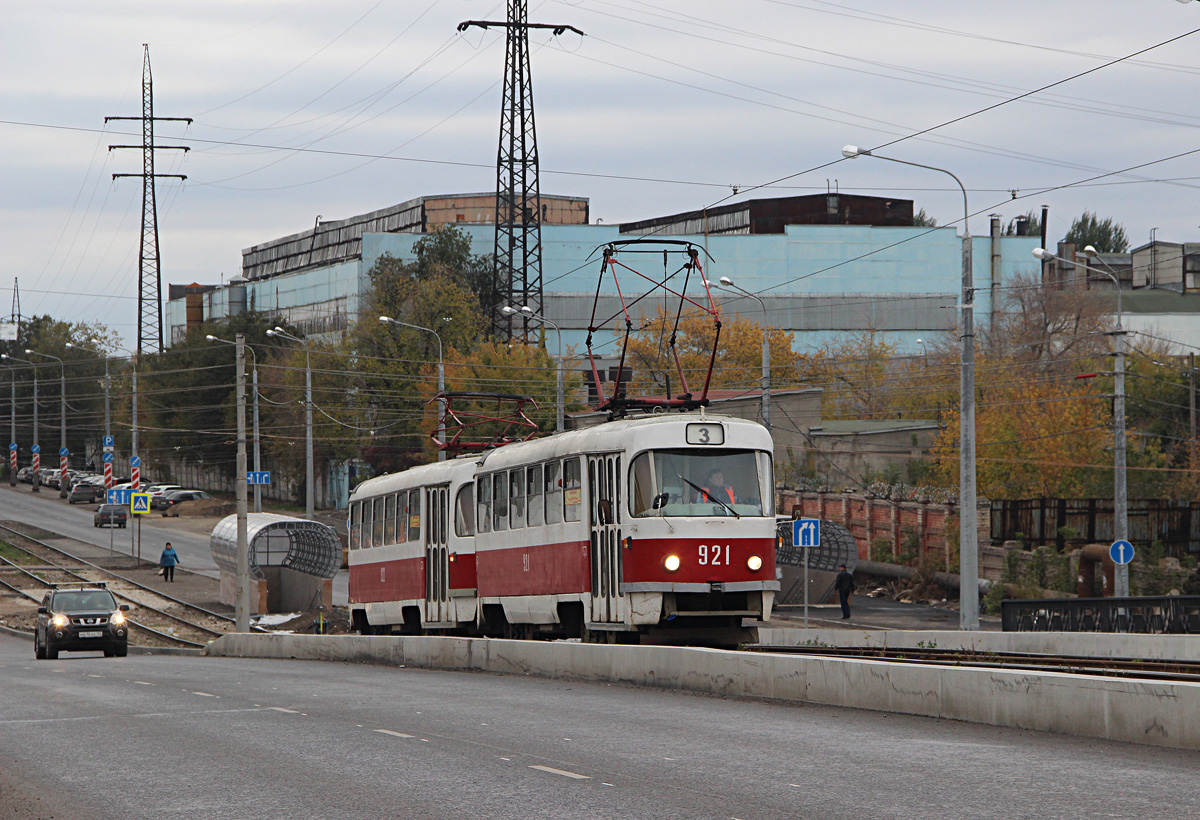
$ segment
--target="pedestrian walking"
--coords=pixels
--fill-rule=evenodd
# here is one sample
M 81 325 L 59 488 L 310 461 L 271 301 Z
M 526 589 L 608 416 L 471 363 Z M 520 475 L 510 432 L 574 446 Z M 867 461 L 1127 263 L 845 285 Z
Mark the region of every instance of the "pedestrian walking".
M 840 570 L 835 580 L 834 588 L 838 592 L 842 613 L 842 619 L 850 619 L 850 598 L 856 587 L 851 573 L 847 571 L 847 564 L 839 564 Z
M 163 576 L 167 582 L 173 582 L 174 576 L 174 570 L 176 565 L 180 564 L 179 556 L 173 548 L 170 542 L 166 542 L 165 547 L 160 557 L 160 564 Z

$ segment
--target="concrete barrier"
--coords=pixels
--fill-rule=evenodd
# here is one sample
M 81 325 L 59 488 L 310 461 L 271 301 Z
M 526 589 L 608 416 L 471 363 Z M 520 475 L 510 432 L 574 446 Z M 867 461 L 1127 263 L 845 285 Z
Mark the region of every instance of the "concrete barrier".
M 1200 635 L 1163 635 L 1116 633 L 1026 632 L 988 632 L 836 629 L 832 628 L 788 628 L 760 627 L 759 643 L 766 646 L 814 646 L 913 649 L 917 648 L 968 649 L 983 652 L 1008 652 L 1110 658 L 1133 658 L 1145 660 L 1181 660 L 1194 661 L 1200 659 Z
M 208 648 L 209 655 L 368 663 L 626 683 L 733 697 L 748 697 L 852 707 L 1186 749 L 1200 749 L 1200 684 L 1098 678 L 1050 672 L 1038 673 L 930 665 L 914 666 L 874 661 L 675 647 L 630 646 L 438 637 L 271 635 L 231 634 L 218 639 Z

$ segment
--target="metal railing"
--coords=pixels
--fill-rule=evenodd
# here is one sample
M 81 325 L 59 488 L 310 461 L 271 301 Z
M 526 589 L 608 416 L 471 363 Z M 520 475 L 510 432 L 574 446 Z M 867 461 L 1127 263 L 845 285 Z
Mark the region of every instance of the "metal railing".
M 1200 634 L 1200 596 L 1161 596 L 1156 597 L 1008 600 L 1001 603 L 1002 630 L 1006 632 L 1087 632 L 1165 634 Z

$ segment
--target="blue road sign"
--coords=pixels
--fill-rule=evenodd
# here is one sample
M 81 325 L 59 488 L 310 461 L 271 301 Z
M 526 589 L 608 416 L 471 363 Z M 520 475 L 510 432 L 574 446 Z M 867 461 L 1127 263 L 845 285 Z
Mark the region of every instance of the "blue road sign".
M 1110 555 L 1115 564 L 1121 565 L 1128 564 L 1132 561 L 1134 555 L 1134 547 L 1129 541 L 1123 540 L 1117 540 L 1110 546 Z
M 793 544 L 796 546 L 803 546 L 812 547 L 820 545 L 820 521 L 816 519 L 798 519 L 793 522 Z
M 107 504 L 128 505 L 132 494 L 132 490 L 128 488 L 122 489 L 109 489 L 107 492 Z
M 62 447 L 59 451 L 60 457 L 65 457 L 69 455 L 69 451 L 67 447 Z
M 150 512 L 150 501 L 151 497 L 149 493 L 139 493 L 135 492 L 131 494 L 131 512 L 137 514 L 146 514 Z
M 102 457 L 105 463 L 112 463 L 114 460 L 114 455 L 110 452 L 105 452 Z
M 131 456 L 129 462 L 131 467 L 140 467 L 140 457 L 136 456 Z
M 40 445 L 34 444 L 31 449 L 31 452 L 36 454 L 40 454 Z
M 271 484 L 271 476 L 269 471 L 251 471 L 247 473 L 247 482 L 251 485 L 267 485 Z
M 115 437 L 110 435 L 103 437 L 103 447 L 115 447 Z
M 15 443 L 10 443 L 9 448 L 10 451 L 14 451 L 18 450 L 18 445 L 14 442 Z

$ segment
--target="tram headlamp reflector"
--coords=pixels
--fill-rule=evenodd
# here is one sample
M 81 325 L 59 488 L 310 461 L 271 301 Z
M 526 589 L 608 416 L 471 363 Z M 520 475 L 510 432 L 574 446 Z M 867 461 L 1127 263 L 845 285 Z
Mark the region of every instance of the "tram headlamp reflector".
M 751 555 L 747 560 L 747 566 L 750 571 L 757 571 L 762 568 L 763 564 L 762 558 L 757 555 Z
M 681 567 L 681 561 L 678 555 L 668 555 L 664 561 L 664 566 L 668 572 L 675 572 Z

